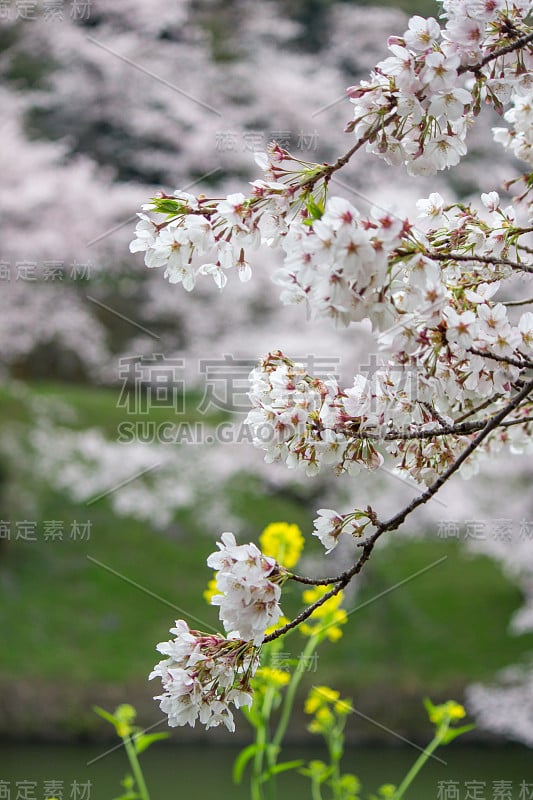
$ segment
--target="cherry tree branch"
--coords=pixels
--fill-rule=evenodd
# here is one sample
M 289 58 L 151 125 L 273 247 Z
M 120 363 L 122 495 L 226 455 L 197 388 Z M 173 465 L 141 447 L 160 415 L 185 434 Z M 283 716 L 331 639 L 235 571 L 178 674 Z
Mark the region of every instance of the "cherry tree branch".
M 505 301 L 501 304 L 507 307 L 517 307 L 522 306 L 529 305 L 533 304 L 533 298 L 529 298 L 524 300 Z
M 437 428 L 411 431 L 405 432 L 395 430 L 389 431 L 382 435 L 368 431 L 362 431 L 353 435 L 353 439 L 367 439 L 377 441 L 420 440 L 434 439 L 443 436 L 457 435 L 460 436 L 468 435 L 480 431 L 492 417 L 484 419 L 456 424 L 445 424 Z M 533 421 L 533 417 L 529 417 L 501 423 L 498 427 L 508 427 Z
M 315 610 L 341 591 L 349 584 L 353 577 L 360 572 L 370 557 L 378 539 L 385 533 L 397 530 L 415 510 L 430 500 L 455 473 L 477 448 L 533 390 L 533 379 L 524 385 L 520 392 L 485 424 L 483 428 L 444 473 L 429 487 L 399 512 L 386 521 L 375 520 L 376 530 L 368 539 L 359 545 L 362 549 L 361 557 L 351 567 L 336 577 L 320 579 L 313 579 L 293 574 L 289 575 L 294 581 L 310 585 L 325 585 L 334 584 L 331 589 L 316 601 L 308 606 L 292 620 L 266 637 L 264 643 L 274 640 L 295 628 L 311 616 Z
M 395 118 L 396 113 L 394 112 L 377 120 L 370 128 L 362 138 L 358 139 L 354 145 L 343 155 L 339 157 L 333 164 L 324 163 L 319 171 L 300 185 L 300 189 L 305 189 L 312 190 L 315 185 L 319 180 L 324 179 L 327 183 L 335 172 L 343 168 L 360 148 L 374 137 L 379 130 L 385 126 Z
M 521 360 L 516 359 L 510 356 L 501 356 L 488 351 L 480 350 L 473 348 L 468 348 L 468 352 L 475 355 L 491 359 L 501 363 L 507 364 L 521 368 L 533 368 L 533 362 L 525 358 Z
M 476 64 L 461 66 L 458 71 L 460 75 L 466 72 L 480 73 L 479 72 L 482 68 L 492 61 L 512 52 L 526 47 L 533 42 L 533 32 L 520 37 L 513 42 L 488 55 Z
M 483 410 L 489 406 L 494 402 L 501 397 L 500 393 L 488 398 L 484 401 L 471 409 L 465 412 L 455 420 L 456 423 L 460 423 Z
M 455 253 L 441 253 L 432 251 L 428 251 L 423 254 L 430 259 L 437 261 L 477 262 L 498 266 L 507 266 L 520 271 L 533 274 L 533 265 L 523 263 L 500 257 L 493 256 L 471 255 Z

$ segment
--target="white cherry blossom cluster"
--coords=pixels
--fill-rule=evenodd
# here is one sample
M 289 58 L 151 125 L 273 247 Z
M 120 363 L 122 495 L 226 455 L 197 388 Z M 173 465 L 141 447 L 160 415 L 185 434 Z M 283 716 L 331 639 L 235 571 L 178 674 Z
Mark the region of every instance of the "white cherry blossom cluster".
M 405 472 L 416 481 L 429 486 L 452 464 L 470 442 L 472 437 L 454 434 L 427 440 L 396 441 L 388 450 L 398 461 L 398 473 Z M 533 424 L 531 420 L 533 409 L 533 403 L 529 402 L 524 404 L 512 417 L 513 424 L 524 420 L 522 424 L 514 424 L 513 427 L 496 430 L 472 453 L 461 467 L 460 471 L 463 478 L 469 478 L 477 474 L 483 461 L 494 457 L 505 448 L 513 454 L 524 453 L 533 453 Z M 497 401 L 492 410 L 497 411 L 503 404 Z
M 517 158 L 533 167 L 533 79 L 530 74 L 529 87 L 518 88 L 512 95 L 512 108 L 505 112 L 504 119 L 511 124 L 511 128 L 497 127 L 493 128 L 494 139 L 501 144 Z
M 256 446 L 264 450 L 266 462 L 280 461 L 311 476 L 326 468 L 337 474 L 379 469 L 387 456 L 393 469 L 430 488 L 389 521 L 381 522 L 370 507 L 345 514 L 320 508 L 312 530 L 329 554 L 344 534 L 360 538 L 369 524 L 377 529 L 365 542 L 361 558 L 339 579 L 338 588 L 361 568 L 380 534 L 394 530 L 460 468 L 466 477 L 476 471 L 479 460 L 507 447 L 516 453 L 533 447 L 533 402 L 529 397 L 528 373 L 533 367 L 533 315 L 523 298 L 508 302 L 504 282 L 514 274 L 532 272 L 531 218 L 524 222 L 519 202 L 504 206 L 495 190 L 481 195 L 481 203 L 446 203 L 437 192 L 418 202 L 422 226 L 375 208 L 365 217 L 348 201 L 328 194 L 329 180 L 361 147 L 395 165 L 404 164 L 411 175 L 429 175 L 458 164 L 467 151 L 467 133 L 484 102 L 494 107 L 512 127 L 495 129 L 495 138 L 521 159 L 532 165 L 533 36 L 527 22 L 531 0 L 442 0 L 444 27 L 434 19 L 412 18 L 404 35 L 389 38 L 390 56 L 377 65 L 368 80 L 348 90 L 355 114 L 347 129 L 356 134 L 353 148 L 333 164 L 309 164 L 295 159 L 277 144 L 255 157 L 265 177 L 252 183 L 250 197 L 238 192 L 216 200 L 179 193 L 157 197 L 143 209 L 131 251 L 144 251 L 147 267 L 165 267 L 165 277 L 191 291 L 200 275 L 210 275 L 221 289 L 235 266 L 242 281 L 250 278 L 249 252 L 260 245 L 281 246 L 285 259 L 273 278 L 284 304 L 302 303 L 310 313 L 345 325 L 369 319 L 380 351 L 374 363 L 356 373 L 352 385 L 343 389 L 334 377 L 319 380 L 279 351 L 268 354 L 250 375 L 252 408 L 246 420 Z M 217 593 L 211 598 L 229 638 L 192 631 L 180 620 L 172 630 L 177 639 L 157 646 L 166 657 L 150 675 L 163 679 L 164 694 L 158 697 L 171 725 L 202 723 L 234 728 L 230 706 L 250 705 L 249 682 L 268 629 L 279 621 L 282 584 L 292 576 L 253 544 L 238 545 L 232 533 L 225 533 L 206 563 L 216 571 Z M 157 224 L 148 213 L 165 214 L 165 220 Z M 294 627 L 305 618 L 305 611 L 286 626 Z
M 327 555 L 337 546 L 340 534 L 343 534 L 360 537 L 368 523 L 372 521 L 369 511 L 365 512 L 358 510 L 349 514 L 341 515 L 332 509 L 318 509 L 318 516 L 314 521 L 314 526 L 313 535 L 317 537 L 325 549 Z M 358 521 L 364 518 L 368 519 L 365 524 Z
M 444 312 L 447 326 L 446 333 L 446 340 L 456 356 L 464 357 L 466 351 L 472 348 L 501 357 L 516 355 L 518 361 L 523 355 L 527 358 L 532 355 L 533 333 L 533 313 L 529 311 L 521 314 L 517 325 L 510 325 L 507 307 L 501 303 L 490 304 L 479 297 L 475 297 L 473 309 L 459 312 L 449 305 Z M 510 376 L 517 378 L 516 369 L 512 364 L 506 366 Z M 477 356 L 479 366 L 477 371 L 484 367 L 486 359 Z M 476 371 L 475 364 L 470 364 L 471 369 Z M 480 391 L 482 397 L 486 392 Z M 477 389 L 482 389 L 478 384 Z
M 327 199 L 323 213 L 312 220 L 305 216 L 293 222 L 281 243 L 285 252 L 284 266 L 274 275 L 273 281 L 282 287 L 281 300 L 284 304 L 303 303 L 319 317 L 329 317 L 344 324 L 380 315 L 383 293 L 390 281 L 389 261 L 392 253 L 400 244 L 405 233 L 404 223 L 395 216 L 377 208 L 373 209 L 369 218 L 363 218 L 357 209 L 347 200 L 334 196 Z
M 250 198 L 241 193 L 233 193 L 220 200 L 208 199 L 177 191 L 173 196 L 164 195 L 143 206 L 136 229 L 136 237 L 130 244 L 130 252 L 144 252 L 145 265 L 150 268 L 165 267 L 164 277 L 172 284 L 182 284 L 185 291 L 192 291 L 199 276 L 210 275 L 220 289 L 227 283 L 227 272 L 235 267 L 241 281 L 248 282 L 252 273 L 247 254 L 267 238 L 272 227 L 272 214 L 278 219 L 286 211 L 285 184 L 270 181 L 258 180 L 252 183 L 252 192 Z M 157 223 L 146 212 L 164 213 L 166 217 L 162 222 Z
M 408 358 L 405 352 L 396 354 L 396 363 L 412 374 L 417 375 L 417 396 L 424 408 L 433 410 L 432 422 L 418 426 L 418 433 L 442 427 L 442 423 L 453 427 L 453 419 L 477 419 L 474 410 L 479 404 L 485 409 L 484 414 L 496 411 L 512 396 L 515 387 L 531 365 L 533 336 L 533 313 L 529 311 L 516 314 L 512 323 L 508 307 L 491 299 L 500 286 L 496 284 L 478 284 L 475 288 L 449 294 L 438 324 L 432 328 L 421 325 L 412 328 L 406 339 L 416 344 Z M 429 485 L 449 467 L 470 441 L 469 437 L 451 432 L 431 439 L 396 439 L 387 442 L 387 451 L 395 458 L 397 470 L 406 472 L 417 481 Z M 478 450 L 480 456 L 509 444 L 515 452 L 527 445 L 533 431 L 530 423 L 505 432 L 499 431 L 489 436 Z M 477 456 L 469 458 L 461 473 L 466 477 L 476 471 Z M 531 404 L 525 404 L 515 416 L 519 419 L 531 413 Z M 406 432 L 409 428 L 398 423 L 394 430 Z
M 390 37 L 388 45 L 392 55 L 377 64 L 369 79 L 347 89 L 354 106 L 354 117 L 347 130 L 354 131 L 357 140 L 367 140 L 367 150 L 394 165 L 405 164 L 409 173 L 415 175 L 429 175 L 458 164 L 467 151 L 466 136 L 482 101 L 493 103 L 499 111 L 509 100 L 514 84 L 525 84 L 523 62 L 512 52 L 483 64 L 495 49 L 513 41 L 520 33 L 523 19 L 531 9 L 529 2 L 452 2 L 443 2 L 445 16 L 449 17 L 444 29 L 432 18 L 412 17 L 403 36 Z M 476 80 L 471 77 L 470 65 L 480 64 L 474 71 Z
M 160 700 L 160 708 L 168 716 L 168 724 L 172 727 L 188 724 L 194 728 L 197 719 L 208 728 L 224 724 L 231 732 L 236 729 L 230 705 L 236 708 L 252 705 L 250 681 L 260 662 L 251 643 L 236 639 L 228 640 L 218 635 L 206 634 L 189 628 L 185 620 L 177 620 L 174 628 L 169 629 L 175 639 L 157 644 L 157 650 L 167 657 L 156 665 L 149 678 L 161 678 L 164 692 L 155 698 Z
M 435 192 L 426 200 L 418 200 L 417 205 L 420 211 L 420 219 L 426 218 L 431 226 L 424 244 L 433 252 L 449 254 L 445 262 L 444 279 L 453 285 L 455 277 L 464 285 L 477 281 L 484 277 L 491 282 L 501 277 L 508 277 L 512 272 L 510 268 L 498 263 L 498 259 L 507 257 L 515 246 L 520 250 L 522 231 L 516 220 L 516 208 L 511 204 L 503 206 L 499 195 L 495 190 L 480 195 L 482 212 L 469 204 L 454 203 L 446 205 L 442 196 Z M 472 255 L 471 264 L 455 263 L 452 256 L 457 253 L 461 255 L 465 253 Z M 478 259 L 476 263 L 476 256 L 482 256 L 485 260 L 485 265 Z M 487 257 L 494 257 L 494 262 L 487 261 Z M 471 273 L 475 267 L 475 276 Z
M 429 221 L 430 228 L 425 235 L 418 235 L 412 254 L 401 258 L 404 269 L 403 286 L 397 282 L 391 286 L 392 304 L 399 315 L 395 324 L 380 334 L 381 348 L 397 355 L 416 355 L 419 368 L 425 363 L 434 362 L 444 344 L 452 346 L 458 354 L 461 348 L 473 347 L 480 350 L 489 350 L 497 355 L 510 355 L 520 348 L 530 349 L 528 312 L 520 317 L 517 325 L 511 327 L 506 306 L 491 300 L 500 288 L 501 281 L 511 276 L 523 263 L 528 264 L 527 230 L 517 225 L 513 206 L 502 207 L 498 192 L 481 194 L 481 202 L 485 209 L 484 215 L 471 206 L 457 203 L 447 205 L 437 192 L 418 202 L 421 217 Z M 442 363 L 450 364 L 445 352 L 440 352 Z
M 383 457 L 375 445 L 375 440 L 398 428 L 414 432 L 431 419 L 424 408 L 423 401 L 431 397 L 431 385 L 426 390 L 417 386 L 417 376 L 396 363 L 383 364 L 373 373 L 355 375 L 353 386 L 343 390 L 333 378 L 323 381 L 307 374 L 303 368 L 278 351 L 268 355 L 250 375 L 252 387 L 249 395 L 253 406 L 246 420 L 251 429 L 255 446 L 266 451 L 265 461 L 284 461 L 289 468 L 303 468 L 309 476 L 315 475 L 323 468 L 333 468 L 339 474 L 345 471 L 355 475 L 361 467 L 374 471 L 382 465 Z
M 383 464 L 382 450 L 394 457 L 396 469 L 409 473 L 417 482 L 429 484 L 446 470 L 471 439 L 453 431 L 453 419 L 458 415 L 470 412 L 479 402 L 490 403 L 495 410 L 511 396 L 515 383 L 531 363 L 533 338 L 533 312 L 520 313 L 516 324 L 510 324 L 507 306 L 490 301 L 499 285 L 480 284 L 477 289 L 448 295 L 432 328 L 412 315 L 416 321 L 406 338 L 414 343 L 411 355 L 404 350 L 356 375 L 352 386 L 342 389 L 334 378 L 323 381 L 312 376 L 278 351 L 268 355 L 250 375 L 252 409 L 247 418 L 255 446 L 266 451 L 265 461 L 282 461 L 290 468 L 303 468 L 310 477 L 324 468 L 355 474 L 361 467 L 374 471 Z M 531 431 L 526 425 L 515 437 L 528 437 Z M 487 440 L 484 448 L 490 448 L 496 440 L 494 435 Z M 433 439 L 425 435 L 434 430 L 440 432 Z
M 266 629 L 275 624 L 282 615 L 279 603 L 281 595 L 281 586 L 286 574 L 273 558 L 265 557 L 255 544 L 237 545 L 233 533 L 222 533 L 221 540 L 218 544 L 220 550 L 208 556 L 207 565 L 217 571 L 216 578 L 218 593 L 211 598 L 211 603 L 220 607 L 219 617 L 229 634 L 259 646 L 263 641 Z
M 489 299 L 499 288 L 499 282 L 491 284 L 481 283 L 475 288 L 453 293 L 448 290 L 445 304 L 440 307 L 438 319 L 431 324 L 424 317 L 424 308 L 419 314 L 411 313 L 393 330 L 387 332 L 380 339 L 395 356 L 394 361 L 418 372 L 421 380 L 425 375 L 426 395 L 446 393 L 450 390 L 450 379 L 456 380 L 452 403 L 456 407 L 463 396 L 470 398 L 486 398 L 493 392 L 502 392 L 504 386 L 518 377 L 520 368 L 528 366 L 532 356 L 533 314 L 529 311 L 513 315 L 517 320 L 512 323 L 508 307 L 500 302 L 494 302 Z M 437 384 L 443 381 L 442 392 Z
M 435 328 L 420 327 L 411 329 L 408 340 L 416 343 L 412 353 L 407 359 L 404 353 L 398 354 L 397 361 L 418 376 L 418 396 L 438 414 L 438 420 L 452 426 L 454 419 L 478 419 L 498 410 L 512 395 L 516 386 L 531 365 L 533 336 L 533 312 L 527 311 L 517 314 L 514 322 L 510 321 L 510 309 L 502 303 L 493 302 L 491 298 L 499 288 L 499 283 L 491 284 L 478 284 L 476 288 L 455 294 L 450 293 L 439 324 Z M 407 473 L 418 482 L 429 485 L 451 465 L 469 443 L 471 437 L 451 432 L 447 434 L 428 439 L 397 439 L 387 442 L 387 451 L 394 458 L 398 471 Z M 533 427 L 529 421 L 511 429 L 492 433 L 460 469 L 465 478 L 477 471 L 479 459 L 507 445 L 515 453 L 530 445 Z M 514 416 L 517 420 L 531 416 L 532 403 L 526 403 Z M 423 434 L 424 428 L 434 429 L 442 427 L 433 420 L 428 426 L 421 425 L 418 430 Z M 482 405 L 484 414 L 475 414 L 476 407 Z
M 130 245 L 130 252 L 145 251 L 145 264 L 150 268 L 165 266 L 164 276 L 173 284 L 181 283 L 186 291 L 193 291 L 199 275 L 210 275 L 221 289 L 227 281 L 226 271 L 236 266 L 241 280 L 246 282 L 251 276 L 251 270 L 245 258 L 245 247 L 253 247 L 259 243 L 257 221 L 254 217 L 253 209 L 242 194 L 238 193 L 230 195 L 215 206 L 202 207 L 201 201 L 177 192 L 179 215 L 158 225 L 145 213 L 140 214 L 136 230 L 136 238 Z M 148 204 L 143 210 L 157 211 L 156 204 Z M 216 254 L 210 257 L 216 248 Z
M 520 25 L 531 12 L 531 0 L 441 0 L 443 16 L 448 19 L 442 36 L 458 54 L 459 52 L 463 64 L 468 64 L 474 59 L 479 59 L 480 51 L 501 45 L 502 33 L 513 31 L 516 35 Z M 508 70 L 510 65 L 515 65 L 513 61 L 505 63 Z
M 172 284 L 182 284 L 185 291 L 193 291 L 199 276 L 211 276 L 220 290 L 227 284 L 228 271 L 235 267 L 241 281 L 246 282 L 252 277 L 249 253 L 260 245 L 273 246 L 287 233 L 289 212 L 300 208 L 310 194 L 306 184 L 320 173 L 322 167 L 295 159 L 275 142 L 269 146 L 268 151 L 255 153 L 255 160 L 263 171 L 265 177 L 252 182 L 249 197 L 238 192 L 219 199 L 202 196 L 198 197 L 177 190 L 173 195 L 162 194 L 143 206 L 136 228 L 136 237 L 130 244 L 130 252 L 144 252 L 145 265 L 150 268 L 165 267 L 164 277 Z M 165 218 L 157 223 L 148 213 L 164 214 Z

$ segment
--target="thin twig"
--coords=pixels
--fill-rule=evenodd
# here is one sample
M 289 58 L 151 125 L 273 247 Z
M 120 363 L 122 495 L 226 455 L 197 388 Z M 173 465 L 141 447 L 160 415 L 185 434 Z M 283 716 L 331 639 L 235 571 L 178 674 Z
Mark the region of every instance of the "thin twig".
M 507 307 L 516 307 L 526 305 L 533 304 L 533 298 L 528 298 L 530 299 L 523 300 L 505 301 L 501 304 Z
M 428 251 L 423 254 L 432 260 L 441 261 L 472 262 L 476 262 L 499 266 L 508 266 L 516 270 L 528 273 L 533 273 L 533 265 L 523 263 L 500 257 L 457 253 L 443 253 L 432 251 Z
M 468 348 L 468 350 L 471 354 L 483 357 L 520 368 L 533 368 L 533 362 L 524 357 L 521 361 L 510 356 L 501 356 L 488 351 L 479 350 L 474 348 Z

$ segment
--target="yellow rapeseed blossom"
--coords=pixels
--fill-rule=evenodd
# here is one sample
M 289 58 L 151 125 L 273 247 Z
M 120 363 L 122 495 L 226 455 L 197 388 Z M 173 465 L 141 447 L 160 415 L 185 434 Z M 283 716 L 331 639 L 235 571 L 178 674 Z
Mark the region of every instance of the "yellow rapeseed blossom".
M 313 719 L 308 726 L 309 731 L 313 733 L 322 733 L 326 728 L 331 728 L 335 721 L 334 715 L 327 706 L 318 709 Z
M 304 711 L 309 714 L 315 714 L 321 707 L 325 707 L 329 703 L 334 703 L 338 701 L 341 693 L 326 686 L 317 686 L 312 688 L 305 702 Z
M 432 723 L 439 725 L 447 719 L 451 721 L 457 721 L 464 718 L 466 715 L 466 711 L 462 705 L 454 701 L 447 701 L 447 702 L 438 706 L 431 706 L 429 712 L 429 718 Z
M 253 681 L 258 681 L 277 688 L 287 685 L 290 680 L 290 673 L 282 670 L 269 667 L 260 667 L 257 671 Z
M 340 626 L 346 623 L 347 619 L 347 614 L 345 610 L 339 607 L 343 598 L 343 593 L 341 591 L 329 599 L 315 610 L 309 619 L 316 620 L 316 624 L 304 623 L 300 626 L 301 634 L 310 636 L 323 632 L 329 640 L 334 642 L 342 637 L 342 631 Z M 304 591 L 302 597 L 304 604 L 309 605 L 315 602 L 326 594 L 333 587 L 329 586 L 318 586 Z
M 347 715 L 352 710 L 349 700 L 341 700 L 339 692 L 326 686 L 317 686 L 312 688 L 306 700 L 304 707 L 305 713 L 314 715 L 312 720 L 308 727 L 309 731 L 313 733 L 320 733 L 324 734 L 336 724 L 336 719 Z
M 289 569 L 293 567 L 297 562 L 301 554 L 304 544 L 304 538 L 299 528 L 296 524 L 291 524 L 284 522 L 275 522 L 268 525 L 261 534 L 259 540 L 261 549 L 264 554 L 273 558 L 282 566 Z
M 203 593 L 203 597 L 209 605 L 210 604 L 212 597 L 219 593 L 217 586 L 217 582 L 215 578 L 214 578 L 209 581 L 206 589 Z
M 333 707 L 335 711 L 338 715 L 349 714 L 352 710 L 351 703 L 347 700 L 338 700 Z

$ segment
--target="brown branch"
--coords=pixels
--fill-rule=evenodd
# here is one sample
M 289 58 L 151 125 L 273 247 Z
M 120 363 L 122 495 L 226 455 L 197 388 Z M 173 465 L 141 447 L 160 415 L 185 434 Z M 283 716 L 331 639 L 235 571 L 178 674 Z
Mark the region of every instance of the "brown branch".
M 501 396 L 500 394 L 496 394 L 481 403 L 468 411 L 465 412 L 459 417 L 455 420 L 455 423 L 460 423 L 491 405 L 494 401 L 500 398 Z
M 492 61 L 500 57 L 517 50 L 525 47 L 529 44 L 533 42 L 533 33 L 530 33 L 519 38 L 514 42 L 511 43 L 488 55 L 479 62 L 475 64 L 463 66 L 459 68 L 458 73 L 462 74 L 468 71 L 477 73 L 485 66 Z
M 501 363 L 507 364 L 521 368 L 533 368 L 533 362 L 532 362 L 526 358 L 519 360 L 509 356 L 500 356 L 489 351 L 485 351 L 472 348 L 467 348 L 467 351 L 474 355 L 475 355 L 491 359 Z
M 529 298 L 524 300 L 506 301 L 502 302 L 502 305 L 509 307 L 515 307 L 533 304 L 533 298 Z M 533 249 L 531 252 L 533 253 Z
M 401 441 L 434 439 L 444 436 L 463 436 L 478 432 L 483 428 L 492 417 L 480 420 L 450 424 L 444 424 L 437 428 L 405 432 L 394 430 L 388 431 L 382 435 L 375 433 L 362 431 L 361 433 L 353 435 L 352 439 L 368 439 L 374 441 Z M 522 419 L 506 423 L 502 423 L 501 427 L 507 427 L 511 425 L 520 424 L 529 420 Z M 340 433 L 343 429 L 338 429 Z
M 377 120 L 369 129 L 364 136 L 360 139 L 342 156 L 338 157 L 336 161 L 332 164 L 323 164 L 321 170 L 301 184 L 299 188 L 311 190 L 320 179 L 324 179 L 327 182 L 335 172 L 344 167 L 350 160 L 354 154 L 376 134 L 378 130 L 389 124 L 396 116 L 396 112 L 393 112 Z
M 533 265 L 526 264 L 505 258 L 476 255 L 470 255 L 455 253 L 442 253 L 431 251 L 427 251 L 423 254 L 429 258 L 438 261 L 476 262 L 499 266 L 508 266 L 514 269 L 533 274 Z
M 446 421 L 429 402 L 422 402 L 423 407 L 442 425 L 440 426 L 446 427 L 448 423 Z
M 308 606 L 290 622 L 265 637 L 264 643 L 275 640 L 296 627 L 310 617 L 314 611 L 345 588 L 355 575 L 359 573 L 369 558 L 379 538 L 386 532 L 390 532 L 398 529 L 412 512 L 432 498 L 453 475 L 489 434 L 497 428 L 511 412 L 517 408 L 520 404 L 533 390 L 533 380 L 530 380 L 519 393 L 485 424 L 483 428 L 445 472 L 429 487 L 402 510 L 388 520 L 377 524 L 376 530 L 362 545 L 362 554 L 353 566 L 336 577 L 315 580 L 292 574 L 291 579 L 305 584 L 322 585 L 334 584 L 332 588 L 314 603 Z

